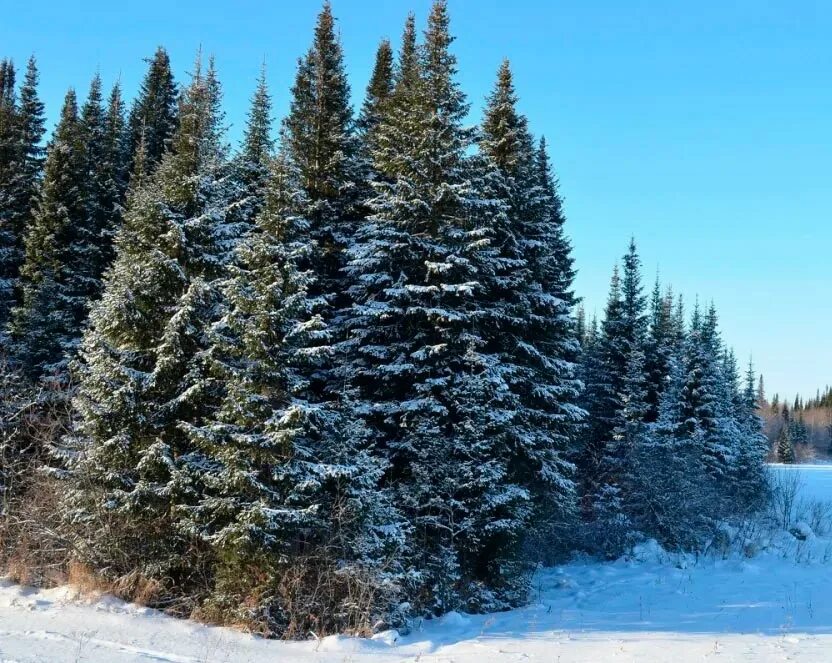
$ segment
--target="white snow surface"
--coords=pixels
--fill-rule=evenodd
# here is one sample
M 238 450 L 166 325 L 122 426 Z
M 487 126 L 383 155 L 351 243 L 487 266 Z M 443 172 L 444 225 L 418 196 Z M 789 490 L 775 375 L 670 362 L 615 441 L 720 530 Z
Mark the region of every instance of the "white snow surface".
M 61 662 L 116 663 L 130 662 L 215 663 L 491 663 L 496 662 L 597 663 L 615 661 L 686 663 L 690 661 L 781 661 L 832 662 L 832 539 L 813 534 L 803 542 L 784 532 L 763 544 L 764 550 L 749 559 L 736 552 L 724 558 L 669 555 L 653 542 L 639 546 L 629 558 L 609 563 L 578 561 L 538 573 L 531 605 L 509 612 L 476 616 L 453 613 L 415 625 L 409 636 L 386 631 L 369 640 L 340 636 L 291 643 L 266 640 L 235 631 L 167 617 L 158 612 L 104 596 L 83 598 L 70 588 L 38 590 L 0 582 L 0 663 Z M 800 472 L 804 498 L 832 499 L 832 465 L 775 468 L 774 472 Z

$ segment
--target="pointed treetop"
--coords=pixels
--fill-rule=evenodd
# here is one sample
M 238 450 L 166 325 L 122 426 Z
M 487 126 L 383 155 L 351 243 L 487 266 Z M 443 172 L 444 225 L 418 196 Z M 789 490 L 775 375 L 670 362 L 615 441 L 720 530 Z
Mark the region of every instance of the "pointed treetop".
M 512 174 L 518 165 L 522 163 L 530 142 L 527 129 L 526 119 L 517 112 L 517 96 L 515 90 L 509 61 L 504 59 L 499 69 L 494 87 L 487 99 L 482 129 L 483 136 L 480 145 L 482 150 L 502 171 Z
M 389 39 L 383 39 L 380 43 L 377 50 L 372 75 L 367 90 L 368 97 L 378 100 L 382 100 L 388 96 L 392 89 L 393 67 L 393 52 Z
M 28 60 L 26 72 L 20 94 L 19 112 L 22 118 L 24 139 L 30 152 L 30 156 L 36 163 L 39 159 L 42 152 L 39 146 L 45 132 L 44 105 L 38 96 L 37 91 L 39 76 L 35 59 L 33 55 Z
M 418 52 L 416 40 L 416 27 L 414 14 L 411 12 L 406 19 L 401 42 L 400 52 L 395 74 L 395 82 L 396 88 L 401 87 L 405 88 L 413 85 L 419 78 L 419 73 Z
M 74 122 L 78 117 L 77 95 L 76 94 L 74 88 L 69 88 L 65 95 L 61 111 L 59 124 L 69 121 Z
M 140 138 L 144 134 L 146 154 L 148 167 L 152 169 L 161 159 L 164 153 L 170 146 L 177 123 L 177 102 L 179 92 L 172 73 L 169 55 L 163 47 L 159 46 L 156 50 L 154 56 L 148 60 L 149 65 L 138 94 L 130 113 L 130 149 L 134 152 L 139 144 Z
M 352 125 L 352 109 L 350 103 L 350 90 L 344 64 L 343 50 L 329 5 L 325 4 L 317 20 L 312 44 L 307 53 L 299 62 L 294 84 L 291 91 L 292 96 L 289 113 L 285 120 L 281 137 L 283 146 L 299 171 L 302 186 L 312 201 L 328 200 L 333 204 L 333 211 L 346 203 L 340 196 L 350 176 L 348 172 L 355 148 L 351 133 Z
M 360 131 L 365 133 L 372 130 L 378 124 L 380 108 L 389 97 L 393 89 L 393 52 L 389 40 L 383 39 L 380 43 L 376 53 L 374 68 L 366 91 L 365 98 L 357 124 Z
M 252 100 L 247 120 L 244 137 L 244 153 L 247 160 L 251 163 L 265 166 L 272 153 L 274 142 L 271 136 L 271 114 L 272 104 L 266 80 L 266 67 L 263 63 Z
M 97 130 L 103 128 L 102 87 L 102 82 L 99 74 L 96 73 L 91 82 L 88 94 L 81 113 L 83 121 L 89 130 Z
M 224 153 L 221 101 L 221 89 L 216 73 L 213 57 L 209 58 L 208 70 L 203 74 L 201 48 L 195 60 L 191 83 L 183 91 L 180 98 L 179 125 L 173 141 L 173 150 L 182 168 L 182 172 L 196 172 L 200 165 L 220 159 Z M 148 138 L 146 146 L 149 158 L 152 154 Z

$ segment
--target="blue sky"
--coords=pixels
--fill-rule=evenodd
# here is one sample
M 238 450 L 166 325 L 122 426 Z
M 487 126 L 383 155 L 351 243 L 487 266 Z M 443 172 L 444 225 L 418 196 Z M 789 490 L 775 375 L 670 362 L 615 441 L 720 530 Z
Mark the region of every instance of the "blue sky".
M 810 393 L 832 380 L 830 273 L 832 250 L 832 84 L 832 3 L 825 0 L 699 0 L 512 0 L 450 0 L 462 84 L 472 103 L 472 120 L 476 120 L 502 57 L 512 59 L 521 105 L 536 133 L 546 135 L 561 182 L 579 274 L 577 288 L 589 311 L 602 309 L 612 264 L 624 251 L 631 234 L 638 240 L 649 283 L 657 271 L 690 301 L 696 296 L 717 303 L 725 336 L 743 359 L 752 354 L 771 391 Z M 226 93 L 225 104 L 233 138 L 237 137 L 260 64 L 266 58 L 277 118 L 285 112 L 296 60 L 307 48 L 319 2 L 148 0 L 87 0 L 82 2 L 6 0 L 0 30 L 0 53 L 22 64 L 32 51 L 37 57 L 51 126 L 67 86 L 75 86 L 83 96 L 95 70 L 108 85 L 120 77 L 128 96 L 134 94 L 145 68 L 143 61 L 161 43 L 170 51 L 179 80 L 184 80 L 198 46 L 215 55 Z M 423 26 L 430 0 L 332 0 L 343 38 L 356 103 L 360 102 L 378 40 L 385 35 L 397 42 L 406 12 L 412 8 Z

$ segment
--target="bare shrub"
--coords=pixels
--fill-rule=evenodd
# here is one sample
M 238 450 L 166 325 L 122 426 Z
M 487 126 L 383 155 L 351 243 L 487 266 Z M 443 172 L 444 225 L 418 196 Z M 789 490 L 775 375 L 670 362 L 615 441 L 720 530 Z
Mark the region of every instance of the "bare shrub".
M 815 500 L 811 500 L 806 503 L 802 510 L 804 514 L 801 519 L 806 522 L 817 536 L 826 537 L 832 532 L 832 503 Z
M 788 529 L 798 518 L 798 509 L 800 502 L 800 494 L 804 485 L 801 473 L 796 470 L 772 470 L 770 474 L 771 492 L 771 504 L 772 514 L 776 522 L 784 529 Z

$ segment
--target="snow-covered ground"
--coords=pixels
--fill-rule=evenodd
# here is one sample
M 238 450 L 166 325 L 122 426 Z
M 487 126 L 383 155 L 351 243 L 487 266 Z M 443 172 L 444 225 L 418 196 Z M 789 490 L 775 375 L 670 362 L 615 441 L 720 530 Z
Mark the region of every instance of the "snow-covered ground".
M 637 661 L 641 663 L 704 661 L 832 661 L 832 562 L 825 561 L 832 550 L 832 540 L 811 535 L 802 543 L 784 533 L 782 541 L 774 540 L 769 550 L 749 559 L 736 554 L 719 560 L 670 557 L 651 544 L 640 547 L 634 559 L 605 564 L 578 562 L 539 573 L 532 605 L 511 612 L 480 616 L 453 614 L 417 625 L 408 637 L 386 632 L 369 641 L 339 636 L 297 643 L 266 641 L 226 629 L 214 628 L 166 617 L 154 611 L 107 598 L 80 599 L 67 588 L 38 591 L 0 582 L 0 663 L 41 661 L 108 663 L 135 662 L 216 663 L 391 663 L 396 662 L 445 663 Z M 832 464 L 798 468 L 773 468 L 786 476 L 799 471 L 805 499 L 832 499 Z

